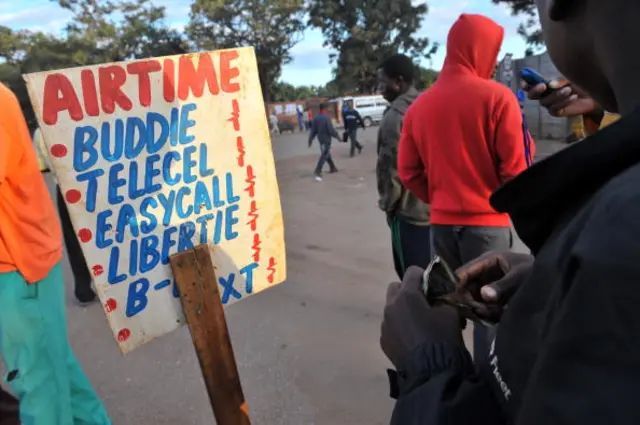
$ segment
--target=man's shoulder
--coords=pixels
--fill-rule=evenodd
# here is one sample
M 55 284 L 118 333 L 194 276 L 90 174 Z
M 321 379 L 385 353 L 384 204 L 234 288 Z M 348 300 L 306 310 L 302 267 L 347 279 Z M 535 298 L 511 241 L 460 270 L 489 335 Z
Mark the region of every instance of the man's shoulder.
M 510 103 L 519 107 L 517 96 L 508 86 L 493 80 L 480 80 L 478 84 L 478 93 L 499 104 Z
M 400 127 L 403 121 L 404 115 L 397 110 L 391 107 L 384 115 L 379 125 L 379 132 L 382 134 L 390 130 L 395 130 Z
M 585 225 L 580 237 L 584 242 L 583 246 L 588 246 L 590 250 L 602 250 L 606 251 L 613 246 L 631 243 L 640 250 L 640 186 L 638 182 L 640 178 L 640 163 L 627 169 L 610 180 L 598 190 L 582 209 L 588 216 L 588 220 Z

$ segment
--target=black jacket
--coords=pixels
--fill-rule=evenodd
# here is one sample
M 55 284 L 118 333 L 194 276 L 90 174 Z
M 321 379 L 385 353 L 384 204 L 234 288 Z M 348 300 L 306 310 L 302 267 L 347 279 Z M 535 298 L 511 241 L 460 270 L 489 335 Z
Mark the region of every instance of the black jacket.
M 400 386 L 401 392 L 391 422 L 398 425 L 514 424 L 519 425 L 640 425 L 640 409 L 637 398 L 640 393 L 640 232 L 640 111 L 602 130 L 595 135 L 536 164 L 496 192 L 492 198 L 494 209 L 509 213 L 519 234 L 535 255 L 535 262 L 503 316 L 486 365 L 476 374 L 463 347 L 421 346 L 407 360 L 410 369 Z
M 344 126 L 347 131 L 356 129 L 359 127 L 365 128 L 364 123 L 358 111 L 354 109 L 345 109 L 342 114 Z
M 308 143 L 310 147 L 314 139 L 317 135 L 320 144 L 326 144 L 330 143 L 332 138 L 340 139 L 340 137 L 333 126 L 331 119 L 328 114 L 324 113 L 320 113 L 314 117 L 311 125 L 311 129 L 309 134 Z

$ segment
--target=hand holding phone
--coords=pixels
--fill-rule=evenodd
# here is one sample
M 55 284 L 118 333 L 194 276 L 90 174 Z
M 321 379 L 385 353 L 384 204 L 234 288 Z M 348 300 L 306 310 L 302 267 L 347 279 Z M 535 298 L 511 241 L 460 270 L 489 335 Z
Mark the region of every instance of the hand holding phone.
M 540 97 L 544 97 L 550 94 L 554 91 L 563 87 L 552 88 L 551 80 L 546 78 L 537 72 L 528 68 L 524 68 L 520 73 L 520 77 L 525 83 L 531 87 L 534 87 L 538 85 L 543 84 L 546 86 L 546 90 L 542 93 Z
M 548 110 L 551 115 L 557 117 L 567 117 L 592 114 L 601 114 L 602 110 L 598 104 L 585 93 L 577 87 L 573 85 L 567 80 L 555 81 L 550 80 L 533 70 L 529 69 L 523 69 L 520 73 L 521 78 L 528 85 L 525 89 L 528 93 L 528 97 L 533 100 L 539 100 L 541 105 Z M 544 85 L 545 89 L 541 90 L 541 85 Z
M 481 288 L 470 285 L 461 285 L 458 279 L 453 271 L 440 256 L 436 256 L 429 265 L 425 271 L 423 276 L 422 289 L 429 304 L 434 305 L 441 303 L 455 307 L 462 317 L 487 326 L 493 326 L 498 322 L 502 312 L 502 306 L 488 304 L 481 299 L 480 292 Z

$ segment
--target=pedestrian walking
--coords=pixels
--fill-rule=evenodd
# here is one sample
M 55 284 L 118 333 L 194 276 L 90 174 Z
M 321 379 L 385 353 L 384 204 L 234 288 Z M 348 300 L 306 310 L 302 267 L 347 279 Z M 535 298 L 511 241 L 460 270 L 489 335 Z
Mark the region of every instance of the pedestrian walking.
M 296 106 L 296 111 L 299 128 L 301 132 L 304 130 L 304 109 L 302 105 L 298 104 Z
M 329 165 L 330 173 L 336 173 L 338 170 L 333 161 L 331 154 L 331 144 L 333 138 L 341 140 L 333 125 L 330 117 L 328 113 L 328 107 L 326 103 L 320 104 L 320 113 L 314 117 L 311 126 L 308 142 L 308 146 L 311 147 L 313 140 L 317 137 L 319 142 L 320 154 L 314 173 L 315 180 L 319 182 L 322 181 L 322 170 L 325 164 Z
M 61 263 L 63 249 L 60 225 L 41 172 L 29 132 L 17 98 L 6 86 L 0 84 L 0 103 L 3 107 L 0 117 L 0 355 L 7 371 L 5 380 L 19 399 L 21 422 L 25 425 L 65 425 L 69 424 L 110 425 L 111 421 L 74 355 L 69 343 L 66 326 L 64 279 Z
M 279 121 L 275 112 L 273 110 L 269 118 L 270 125 L 272 134 L 278 135 L 280 134 L 279 125 L 278 127 Z
M 393 259 L 396 272 L 401 280 L 408 267 L 415 266 L 426 268 L 431 260 L 429 206 L 405 188 L 400 181 L 397 168 L 397 150 L 404 116 L 419 94 L 413 85 L 415 67 L 412 60 L 404 55 L 398 54 L 389 57 L 382 62 L 377 70 L 379 91 L 390 104 L 385 113 L 379 126 L 377 148 L 378 156 L 376 170 L 380 209 L 384 211 L 391 230 Z
M 363 146 L 357 141 L 357 134 L 358 128 L 365 128 L 364 123 L 358 111 L 353 106 L 353 101 L 348 101 L 345 108 L 342 113 L 343 120 L 345 131 L 350 142 L 350 157 L 354 157 L 356 150 L 360 153 L 362 153 Z
M 311 109 L 312 108 L 307 108 L 306 113 L 307 111 L 307 122 L 306 120 L 307 126 L 307 131 L 310 131 L 313 118 L 313 113 Z

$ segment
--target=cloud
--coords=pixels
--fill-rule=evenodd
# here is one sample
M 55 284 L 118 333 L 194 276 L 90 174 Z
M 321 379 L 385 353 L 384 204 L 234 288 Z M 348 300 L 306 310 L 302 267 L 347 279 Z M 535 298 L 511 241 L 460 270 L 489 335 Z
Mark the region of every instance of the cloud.
M 61 30 L 71 17 L 71 14 L 66 10 L 56 5 L 45 3 L 43 5 L 26 9 L 18 10 L 11 8 L 4 8 L 0 14 L 0 25 L 4 25 L 16 29 L 23 29 L 36 30 L 48 32 L 55 32 Z

